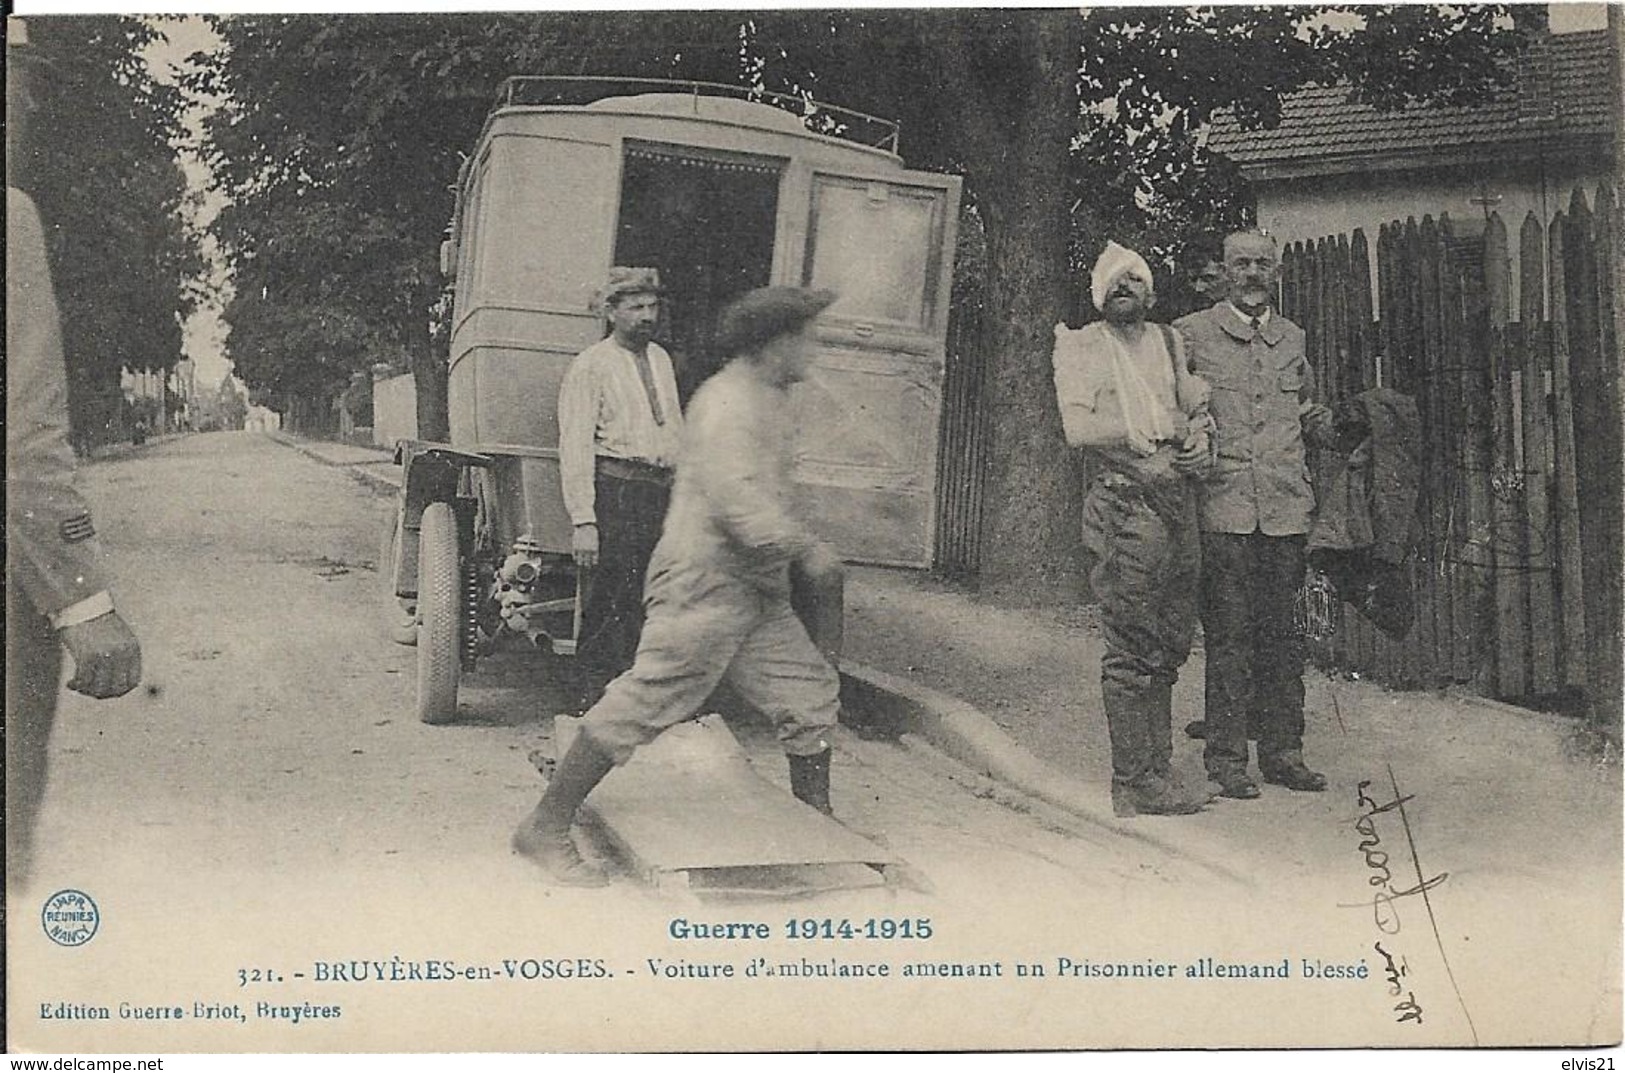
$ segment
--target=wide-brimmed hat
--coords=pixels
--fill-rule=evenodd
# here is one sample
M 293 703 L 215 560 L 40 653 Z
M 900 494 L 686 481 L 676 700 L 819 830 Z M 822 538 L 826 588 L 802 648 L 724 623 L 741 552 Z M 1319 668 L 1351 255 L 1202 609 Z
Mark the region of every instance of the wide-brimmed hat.
M 595 308 L 601 313 L 607 314 L 614 304 L 623 298 L 634 295 L 645 294 L 660 296 L 664 294 L 657 268 L 615 266 L 610 269 L 608 280 L 595 299 Z
M 728 306 L 721 314 L 716 339 L 716 346 L 723 353 L 730 356 L 750 350 L 779 336 L 796 331 L 832 304 L 839 297 L 834 291 L 777 286 L 750 291 Z

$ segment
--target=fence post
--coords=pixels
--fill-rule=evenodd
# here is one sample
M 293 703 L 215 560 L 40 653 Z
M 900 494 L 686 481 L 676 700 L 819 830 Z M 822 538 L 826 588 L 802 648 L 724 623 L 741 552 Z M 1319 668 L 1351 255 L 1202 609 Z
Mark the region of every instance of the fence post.
M 1519 698 L 1529 693 L 1528 587 L 1525 494 L 1518 413 L 1521 408 L 1518 377 L 1519 335 L 1509 328 L 1511 309 L 1510 259 L 1505 225 L 1496 212 L 1487 218 L 1483 251 L 1486 312 L 1489 320 L 1493 415 L 1493 470 L 1490 481 L 1492 534 L 1490 546 L 1495 615 L 1495 676 L 1497 696 Z
M 1490 321 L 1493 326 L 1502 326 L 1512 319 L 1512 300 L 1510 270 L 1510 259 L 1507 228 L 1498 213 L 1492 212 L 1487 219 L 1484 243 L 1484 278 Z
M 1548 227 L 1548 282 L 1552 336 L 1552 382 L 1557 500 L 1556 511 L 1558 534 L 1559 602 L 1563 623 L 1563 685 L 1583 689 L 1586 683 L 1586 644 L 1578 488 L 1573 413 L 1574 400 L 1570 375 L 1569 322 L 1566 295 L 1565 241 L 1566 219 L 1560 211 Z
M 1442 325 L 1448 365 L 1457 374 L 1445 380 L 1457 393 L 1458 492 L 1452 501 L 1459 514 L 1453 526 L 1452 553 L 1454 564 L 1453 618 L 1456 634 L 1456 679 L 1490 686 L 1494 677 L 1495 638 L 1491 548 L 1493 540 L 1494 412 L 1490 359 L 1489 320 L 1482 280 L 1464 271 L 1458 259 L 1452 222 L 1446 213 L 1440 217 L 1441 259 L 1445 267 L 1445 296 Z
M 1587 697 L 1590 716 L 1597 728 L 1614 729 L 1619 724 L 1619 500 L 1620 432 L 1614 404 L 1618 385 L 1608 369 L 1618 363 L 1606 352 L 1601 313 L 1606 304 L 1601 299 L 1597 236 L 1592 214 L 1580 189 L 1573 191 L 1565 238 L 1566 287 L 1574 416 L 1587 654 Z
M 1419 515 L 1422 525 L 1418 559 L 1418 645 L 1419 671 L 1425 684 L 1448 675 L 1448 596 L 1440 553 L 1444 516 L 1438 487 L 1442 432 L 1435 373 L 1436 356 L 1432 351 L 1426 326 L 1429 309 L 1437 306 L 1437 274 L 1430 279 L 1427 262 L 1427 246 L 1413 216 L 1404 223 L 1401 251 L 1405 272 L 1402 284 L 1406 320 L 1401 333 L 1411 358 L 1412 380 L 1422 423 L 1424 467 L 1419 496 Z
M 1375 343 L 1372 366 L 1374 385 L 1391 387 L 1419 398 L 1406 338 L 1405 274 L 1399 262 L 1403 249 L 1400 243 L 1400 225 L 1396 223 L 1379 225 L 1376 249 L 1378 321 L 1375 326 Z M 1423 661 L 1420 655 L 1422 632 L 1421 599 L 1425 575 L 1421 567 L 1425 508 L 1419 485 L 1417 506 L 1412 521 L 1416 548 L 1405 567 L 1416 605 L 1416 618 L 1408 635 L 1402 642 L 1389 645 L 1395 655 L 1392 671 L 1396 684 L 1415 685 L 1423 680 Z
M 1558 534 L 1552 512 L 1553 434 L 1550 406 L 1551 334 L 1543 316 L 1545 277 L 1544 230 L 1532 211 L 1526 216 L 1520 232 L 1520 323 L 1523 460 L 1531 648 L 1531 690 L 1536 694 L 1555 694 L 1561 689 L 1560 658 L 1563 642 L 1557 598 L 1554 552 Z

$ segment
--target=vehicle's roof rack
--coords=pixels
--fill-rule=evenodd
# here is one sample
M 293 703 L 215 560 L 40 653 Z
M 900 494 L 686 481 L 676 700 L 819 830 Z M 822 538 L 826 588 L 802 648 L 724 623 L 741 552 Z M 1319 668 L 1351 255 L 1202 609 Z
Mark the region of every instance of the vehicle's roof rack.
M 800 96 L 729 84 L 699 81 L 586 75 L 582 76 L 512 76 L 501 82 L 493 110 L 517 106 L 585 106 L 606 98 L 649 93 L 685 94 L 694 98 L 717 97 L 769 105 L 798 118 L 809 131 L 896 153 L 898 149 L 899 125 L 892 121 Z

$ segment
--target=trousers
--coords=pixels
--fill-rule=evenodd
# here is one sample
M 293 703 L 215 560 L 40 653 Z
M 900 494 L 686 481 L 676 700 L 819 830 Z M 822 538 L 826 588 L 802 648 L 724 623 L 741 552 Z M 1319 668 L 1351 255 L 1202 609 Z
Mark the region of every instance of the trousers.
M 816 646 L 791 606 L 787 588 L 770 593 L 712 563 L 655 560 L 647 584 L 646 619 L 632 668 L 609 684 L 602 698 L 583 716 L 582 730 L 602 752 L 619 764 L 665 729 L 695 717 L 719 684 L 724 682 L 774 723 L 780 745 L 788 755 L 813 756 L 828 748 L 827 735 L 839 714 L 839 676 Z
M 61 643 L 49 622 L 8 578 L 6 592 L 6 708 L 4 732 L 5 815 L 0 820 L 0 837 L 4 837 L 7 850 L 7 885 L 15 889 L 25 885 L 32 872 L 36 826 L 47 783 L 49 742 L 57 709 L 62 661 Z
M 595 508 L 599 531 L 599 557 L 584 604 L 576 657 L 584 678 L 585 698 L 589 704 L 597 700 L 612 679 L 632 666 L 644 621 L 644 584 L 651 557 L 660 536 L 670 497 L 669 487 L 652 481 L 619 478 L 600 471 L 595 474 Z
M 1151 775 L 1166 775 L 1171 768 L 1171 689 L 1190 653 L 1197 616 L 1197 595 L 1201 556 L 1195 494 L 1183 479 L 1152 491 L 1101 479 L 1090 489 L 1085 512 L 1095 532 L 1085 537 L 1099 557 L 1090 579 L 1100 603 L 1105 649 L 1101 667 L 1102 696 L 1110 735 L 1114 783 L 1133 784 Z
M 1204 532 L 1202 536 L 1203 572 L 1201 588 L 1201 613 L 1206 649 L 1205 717 L 1208 724 L 1204 762 L 1210 773 L 1246 768 L 1248 760 L 1248 720 L 1251 715 L 1257 733 L 1259 762 L 1301 749 L 1304 726 L 1304 642 L 1296 618 L 1296 600 L 1306 572 L 1306 537 Z

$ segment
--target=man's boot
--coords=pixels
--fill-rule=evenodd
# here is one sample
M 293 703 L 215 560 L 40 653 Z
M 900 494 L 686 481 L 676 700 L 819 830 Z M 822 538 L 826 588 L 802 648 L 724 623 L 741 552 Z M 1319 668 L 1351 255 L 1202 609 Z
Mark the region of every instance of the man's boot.
M 1114 813 L 1121 818 L 1142 815 L 1185 815 L 1201 811 L 1207 799 L 1196 797 L 1184 788 L 1171 770 L 1171 685 L 1153 680 L 1131 690 L 1108 682 L 1103 689 L 1114 756 L 1114 775 L 1112 793 Z
M 539 803 L 515 831 L 512 841 L 515 850 L 533 860 L 562 885 L 584 887 L 603 887 L 608 881 L 602 870 L 581 857 L 570 836 L 570 828 L 576 811 L 591 791 L 614 767 L 614 761 L 598 749 L 586 734 L 580 733 L 556 768 Z
M 788 760 L 792 793 L 799 800 L 826 815 L 833 815 L 829 795 L 830 789 L 831 749 L 826 747 L 823 751 L 810 755 L 789 755 Z
M 1301 750 L 1293 749 L 1282 751 L 1268 757 L 1260 756 L 1259 766 L 1264 781 L 1271 784 L 1284 786 L 1291 790 L 1305 792 L 1322 792 L 1327 789 L 1328 781 L 1324 775 L 1308 768 L 1304 761 Z
M 1203 811 L 1206 802 L 1195 798 L 1175 780 L 1153 773 L 1149 773 L 1130 783 L 1113 782 L 1112 793 L 1114 815 L 1125 818 L 1140 815 L 1187 815 Z

